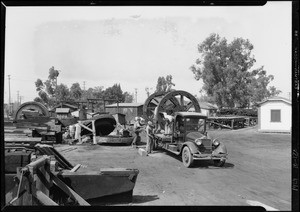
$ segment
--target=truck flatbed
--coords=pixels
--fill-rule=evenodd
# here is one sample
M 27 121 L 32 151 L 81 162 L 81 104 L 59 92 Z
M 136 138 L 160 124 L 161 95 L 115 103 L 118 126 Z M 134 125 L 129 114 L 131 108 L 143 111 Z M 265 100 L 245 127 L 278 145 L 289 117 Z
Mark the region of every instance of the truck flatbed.
M 158 133 L 160 134 L 154 134 L 155 137 L 159 139 L 163 142 L 171 142 L 172 140 L 172 135 L 170 134 L 164 134 Z

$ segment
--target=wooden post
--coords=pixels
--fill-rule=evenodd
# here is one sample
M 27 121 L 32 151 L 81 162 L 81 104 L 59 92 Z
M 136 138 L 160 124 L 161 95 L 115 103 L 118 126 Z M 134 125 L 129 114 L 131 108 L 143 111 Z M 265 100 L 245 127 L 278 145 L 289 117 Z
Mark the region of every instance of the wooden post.
M 78 142 L 81 143 L 81 133 L 79 131 Z M 81 127 L 82 123 L 81 125 L 81 121 L 78 121 L 79 126 Z M 75 129 L 75 134 L 77 132 L 78 133 Z M 80 131 L 81 131 L 81 130 L 80 129 Z
M 57 206 L 59 205 L 50 198 L 49 199 L 49 195 L 47 195 L 42 192 L 38 190 L 37 190 L 35 195 L 34 195 L 36 199 L 38 199 L 39 202 L 43 205 L 49 206 L 54 205 L 52 206 Z
M 97 144 L 96 137 L 95 123 L 94 119 L 92 122 L 92 126 L 93 138 L 93 144 L 96 145 Z
M 234 119 L 232 119 L 231 122 L 231 129 L 235 128 L 234 127 Z

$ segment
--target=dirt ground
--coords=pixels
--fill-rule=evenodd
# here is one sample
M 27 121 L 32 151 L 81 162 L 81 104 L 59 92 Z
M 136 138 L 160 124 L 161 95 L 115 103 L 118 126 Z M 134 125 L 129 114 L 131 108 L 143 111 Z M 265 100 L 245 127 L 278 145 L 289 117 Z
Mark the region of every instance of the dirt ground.
M 78 163 L 86 165 L 86 170 L 97 170 L 100 168 L 112 167 L 135 168 L 139 169 L 139 173 L 135 187 L 133 191 L 133 201 L 127 205 L 137 206 L 152 205 L 178 205 L 201 206 L 248 206 L 250 201 L 258 201 L 258 202 L 279 210 L 291 210 L 291 134 L 265 133 L 258 133 L 255 128 L 248 128 L 237 130 L 219 130 L 209 131 L 210 135 L 215 138 L 218 137 L 226 145 L 229 155 L 225 165 L 222 168 L 214 167 L 211 162 L 198 161 L 193 168 L 185 168 L 181 162 L 181 158 L 163 150 L 159 150 L 146 157 L 138 154 L 138 149 L 122 145 L 92 145 L 88 144 L 78 145 L 72 145 L 74 150 L 61 152 L 74 166 Z M 58 151 L 71 147 L 68 145 L 56 145 Z M 143 148 L 146 144 L 142 142 L 138 147 Z M 145 141 L 144 135 L 142 133 L 142 141 Z

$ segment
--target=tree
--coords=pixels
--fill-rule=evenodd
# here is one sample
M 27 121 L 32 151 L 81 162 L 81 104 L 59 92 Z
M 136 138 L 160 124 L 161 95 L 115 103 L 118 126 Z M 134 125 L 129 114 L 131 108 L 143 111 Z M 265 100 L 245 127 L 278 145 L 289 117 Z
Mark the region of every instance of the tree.
M 123 92 L 120 86 L 120 84 L 115 84 L 111 87 L 108 87 L 104 92 L 104 96 L 106 100 L 112 100 L 108 102 L 110 103 L 108 104 L 119 102 L 124 102 L 125 100 L 125 95 L 124 97 Z
M 56 99 L 55 100 L 56 94 L 57 82 L 57 78 L 59 75 L 59 71 L 54 69 L 53 65 L 49 70 L 48 80 L 47 78 L 47 80 L 43 82 L 41 79 L 37 79 L 37 80 L 35 83 L 36 87 L 36 91 L 37 91 L 40 98 L 38 101 L 43 101 L 41 102 L 50 107 L 55 103 Z
M 124 92 L 123 95 L 125 100 L 123 101 L 126 103 L 132 103 L 134 99 L 134 98 L 133 94 L 132 94 L 128 92 Z
M 253 71 L 255 76 L 252 78 L 249 90 L 251 91 L 251 95 L 250 100 L 251 101 L 253 105 L 258 105 L 256 104 L 262 101 L 266 98 L 273 97 L 271 96 L 276 96 L 281 93 L 281 91 L 276 89 L 274 86 L 269 87 L 269 89 L 267 89 L 267 85 L 274 79 L 274 76 L 273 75 L 269 75 L 267 76 L 263 66 Z
M 83 92 L 81 88 L 79 83 L 77 82 L 78 83 L 73 83 L 71 87 L 70 88 L 70 97 L 75 100 L 77 100 L 81 99 Z
M 251 53 L 254 47 L 249 41 L 242 38 L 236 38 L 229 44 L 225 38 L 221 38 L 218 34 L 213 33 L 200 44 L 198 46 L 198 51 L 201 57 L 197 59 L 194 65 L 190 68 L 193 73 L 196 80 L 203 80 L 203 89 L 210 98 L 211 96 L 220 108 L 225 107 L 233 108 L 234 107 L 247 107 L 254 101 L 253 96 L 258 91 L 257 83 L 264 87 L 260 89 L 267 89 L 267 84 L 274 79 L 270 76 L 266 76 L 265 72 L 258 69 L 251 71 L 255 61 L 254 57 Z M 264 79 L 265 79 L 264 83 L 255 82 Z
M 172 87 L 172 86 L 176 86 L 175 85 L 172 81 L 172 75 L 167 75 L 165 79 L 165 77 L 159 77 L 157 81 L 156 90 L 155 92 L 160 92 L 165 91 L 163 92 L 168 92 L 173 90 Z
M 66 101 L 70 100 L 70 93 L 69 89 L 66 85 L 62 84 L 61 84 L 57 86 L 55 91 L 56 93 L 56 100 L 61 101 L 59 102 Z
M 103 98 L 105 91 L 104 92 L 104 87 L 102 86 L 96 86 L 93 91 L 93 98 Z

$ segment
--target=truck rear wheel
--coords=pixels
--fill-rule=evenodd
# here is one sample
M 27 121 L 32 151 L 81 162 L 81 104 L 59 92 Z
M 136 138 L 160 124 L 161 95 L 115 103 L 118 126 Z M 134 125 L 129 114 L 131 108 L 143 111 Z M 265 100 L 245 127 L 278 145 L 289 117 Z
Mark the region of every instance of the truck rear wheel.
M 183 148 L 182 155 L 182 161 L 185 167 L 191 167 L 193 164 L 193 157 L 190 150 L 188 146 L 186 146 Z

